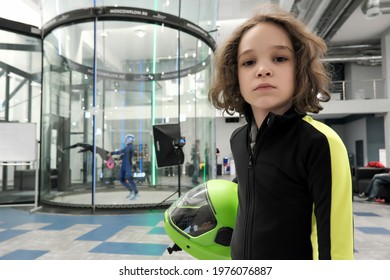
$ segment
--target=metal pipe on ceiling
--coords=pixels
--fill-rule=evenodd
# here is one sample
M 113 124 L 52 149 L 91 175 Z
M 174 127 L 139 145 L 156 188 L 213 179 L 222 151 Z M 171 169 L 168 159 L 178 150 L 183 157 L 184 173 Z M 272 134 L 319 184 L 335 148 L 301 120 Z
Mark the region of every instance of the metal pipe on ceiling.
M 382 14 L 390 14 L 390 2 L 386 2 L 382 0 L 366 0 L 362 3 L 361 7 L 362 11 L 366 16 L 368 18 L 374 18 L 381 15 Z
M 353 62 L 364 61 L 375 62 L 382 61 L 382 56 L 380 55 L 376 56 L 360 56 L 342 57 L 329 57 L 322 59 L 322 61 L 327 62 Z

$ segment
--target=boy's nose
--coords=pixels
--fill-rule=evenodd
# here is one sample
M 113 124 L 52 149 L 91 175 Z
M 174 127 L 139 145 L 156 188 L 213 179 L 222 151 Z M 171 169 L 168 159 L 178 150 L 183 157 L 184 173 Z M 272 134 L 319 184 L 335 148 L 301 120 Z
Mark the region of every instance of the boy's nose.
M 259 67 L 258 71 L 257 72 L 257 76 L 260 77 L 271 76 L 272 74 L 271 70 L 267 69 L 263 67 Z

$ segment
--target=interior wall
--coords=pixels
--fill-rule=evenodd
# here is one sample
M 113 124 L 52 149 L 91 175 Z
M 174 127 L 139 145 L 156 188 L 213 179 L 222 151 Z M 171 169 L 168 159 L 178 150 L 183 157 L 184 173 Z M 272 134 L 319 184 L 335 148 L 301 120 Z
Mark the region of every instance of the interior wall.
M 373 94 L 372 89 L 373 87 L 371 83 L 367 82 L 367 80 L 383 80 L 382 70 L 382 66 L 369 66 L 359 65 L 355 63 L 346 63 L 344 68 L 345 78 L 346 81 L 351 81 L 351 85 L 346 87 L 346 95 L 347 99 L 365 99 L 372 98 Z M 383 82 L 381 82 L 376 86 L 377 94 L 376 92 L 377 98 L 384 98 L 385 95 Z
M 239 122 L 234 122 L 228 123 L 226 122 L 224 117 L 216 117 L 215 121 L 216 129 L 216 146 L 220 151 L 220 155 L 218 159 L 218 164 L 221 164 L 224 157 L 232 158 L 232 155 L 230 147 L 230 138 L 233 131 L 237 128 L 245 124 L 246 122 L 244 118 L 239 118 Z
M 367 126 L 366 124 L 367 130 L 367 160 L 368 162 L 373 161 L 379 161 L 379 149 L 384 149 L 385 147 L 384 123 L 384 119 L 383 116 L 376 117 L 372 116 L 373 117 L 368 117 L 366 118 Z
M 366 146 L 367 140 L 367 136 L 366 132 L 367 130 L 366 125 L 366 121 L 364 118 L 357 120 L 349 123 L 345 125 L 345 134 L 344 143 L 347 149 L 348 153 L 353 155 L 356 161 L 355 141 L 359 140 L 363 140 L 364 146 L 364 157 L 366 160 L 367 156 L 367 144 Z

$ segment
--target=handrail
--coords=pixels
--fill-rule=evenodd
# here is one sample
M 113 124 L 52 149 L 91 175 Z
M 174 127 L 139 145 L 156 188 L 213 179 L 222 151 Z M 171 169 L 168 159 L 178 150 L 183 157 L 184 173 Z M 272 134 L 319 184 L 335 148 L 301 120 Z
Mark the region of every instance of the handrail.
M 331 96 L 331 100 L 347 100 L 382 99 L 386 99 L 384 87 L 384 79 L 368 79 L 364 80 L 353 80 L 333 81 L 333 85 L 330 89 Z

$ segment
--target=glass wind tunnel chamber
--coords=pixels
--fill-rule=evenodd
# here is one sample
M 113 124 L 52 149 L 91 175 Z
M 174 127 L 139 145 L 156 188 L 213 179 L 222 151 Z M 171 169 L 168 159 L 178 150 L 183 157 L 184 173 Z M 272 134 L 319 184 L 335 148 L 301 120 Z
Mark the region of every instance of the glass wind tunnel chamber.
M 214 42 L 212 36 L 215 29 L 215 9 L 210 9 L 210 4 L 215 6 L 214 1 L 131 1 L 140 3 L 140 7 L 62 7 L 63 13 L 54 12 L 54 8 L 46 7 L 42 17 L 48 21 L 42 27 L 43 47 L 40 196 L 40 201 L 44 204 L 75 207 L 112 208 L 154 207 L 171 203 L 181 186 L 183 192 L 191 187 L 192 169 L 199 168 L 199 181 L 203 182 L 214 177 L 215 153 L 214 111 L 208 102 L 207 93 L 211 77 Z M 162 167 L 157 166 L 153 127 L 161 124 L 178 124 L 182 135 L 186 142 L 181 148 L 184 157 L 180 163 Z M 120 155 L 108 164 L 99 151 L 109 152 L 124 148 L 124 137 L 128 134 L 134 134 L 133 177 L 141 196 L 133 202 L 126 197 L 128 192 L 119 182 Z M 196 139 L 200 140 L 200 165 L 195 168 L 191 162 L 191 151 Z

